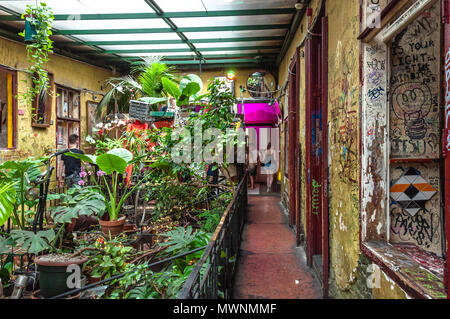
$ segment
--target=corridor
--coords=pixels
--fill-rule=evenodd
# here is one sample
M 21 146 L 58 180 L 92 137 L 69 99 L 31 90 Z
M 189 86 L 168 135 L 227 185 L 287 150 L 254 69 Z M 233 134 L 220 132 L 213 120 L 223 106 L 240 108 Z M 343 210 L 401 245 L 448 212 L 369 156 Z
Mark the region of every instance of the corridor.
M 296 247 L 294 233 L 289 227 L 287 218 L 280 208 L 280 196 L 249 196 L 248 217 L 247 224 L 245 225 L 235 279 L 233 299 L 313 299 L 321 298 L 321 290 L 319 282 L 314 276 L 311 269 L 307 267 L 304 251 Z

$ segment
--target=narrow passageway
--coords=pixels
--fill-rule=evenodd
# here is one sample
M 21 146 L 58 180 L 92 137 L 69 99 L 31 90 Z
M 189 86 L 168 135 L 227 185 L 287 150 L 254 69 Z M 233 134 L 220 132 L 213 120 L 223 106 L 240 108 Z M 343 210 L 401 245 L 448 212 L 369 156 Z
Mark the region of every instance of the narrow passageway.
M 314 276 L 311 269 L 307 267 L 303 251 L 295 246 L 295 235 L 289 227 L 287 218 L 283 213 L 279 205 L 280 196 L 249 196 L 248 203 L 248 219 L 244 230 L 235 279 L 233 295 L 233 299 L 304 299 L 321 298 L 321 290 L 319 282 Z

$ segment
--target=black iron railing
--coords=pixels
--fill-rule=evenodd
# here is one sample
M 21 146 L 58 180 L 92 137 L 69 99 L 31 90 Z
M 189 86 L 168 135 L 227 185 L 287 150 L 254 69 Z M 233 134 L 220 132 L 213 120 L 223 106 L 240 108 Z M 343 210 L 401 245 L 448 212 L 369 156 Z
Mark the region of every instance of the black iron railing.
M 242 231 L 246 220 L 247 204 L 247 173 L 240 174 L 241 180 L 233 197 L 232 200 L 226 209 L 214 234 L 204 253 L 189 277 L 184 286 L 178 295 L 178 299 L 227 299 L 231 298 L 232 289 L 236 263 L 238 256 Z

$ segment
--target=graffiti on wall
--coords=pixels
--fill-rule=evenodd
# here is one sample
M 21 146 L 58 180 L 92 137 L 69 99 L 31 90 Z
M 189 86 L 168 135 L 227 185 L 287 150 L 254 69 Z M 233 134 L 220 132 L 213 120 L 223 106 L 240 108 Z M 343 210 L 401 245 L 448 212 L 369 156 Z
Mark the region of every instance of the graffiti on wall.
M 320 211 L 320 194 L 322 185 L 318 183 L 314 178 L 312 181 L 312 199 L 311 203 L 312 207 L 312 214 L 317 215 L 319 215 Z
M 359 101 L 358 94 L 360 89 L 353 84 L 358 75 L 357 70 L 358 70 L 357 59 L 357 54 L 353 48 L 348 48 L 344 45 L 341 49 L 342 52 L 346 52 L 346 54 L 336 54 L 335 61 L 336 67 L 339 71 L 330 86 L 336 90 L 331 94 L 330 127 L 331 140 L 334 145 L 338 145 L 339 149 L 330 148 L 331 156 L 336 164 L 337 172 L 337 176 L 343 182 L 349 184 L 358 182 L 358 112 L 357 112 Z
M 401 165 L 393 166 L 391 169 L 390 213 L 391 237 L 391 241 L 395 243 L 411 243 L 425 250 L 442 256 L 442 230 L 441 223 L 439 183 L 439 163 L 427 163 L 413 166 Z
M 450 151 L 450 136 L 449 132 L 450 128 L 449 124 L 450 110 L 450 48 L 449 48 L 446 54 L 445 59 L 445 79 L 446 83 L 445 104 L 445 126 L 447 137 L 446 143 L 445 147 L 447 151 Z
M 391 88 L 390 107 L 391 158 L 439 158 L 440 119 L 439 100 L 439 58 L 440 53 L 439 6 L 435 5 L 420 16 L 404 30 L 394 38 L 391 44 L 391 73 L 390 82 Z

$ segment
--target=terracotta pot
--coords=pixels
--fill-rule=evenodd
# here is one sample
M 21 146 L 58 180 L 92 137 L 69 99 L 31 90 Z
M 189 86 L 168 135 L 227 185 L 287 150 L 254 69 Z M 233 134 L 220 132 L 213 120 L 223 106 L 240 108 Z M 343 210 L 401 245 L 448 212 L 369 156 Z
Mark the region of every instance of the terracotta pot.
M 114 221 L 107 221 L 100 219 L 99 222 L 103 233 L 108 239 L 111 235 L 111 238 L 115 237 L 121 233 L 123 232 L 124 227 L 126 220 L 125 216 L 120 214 L 118 219 Z

